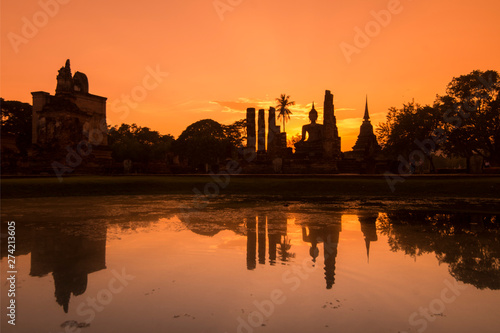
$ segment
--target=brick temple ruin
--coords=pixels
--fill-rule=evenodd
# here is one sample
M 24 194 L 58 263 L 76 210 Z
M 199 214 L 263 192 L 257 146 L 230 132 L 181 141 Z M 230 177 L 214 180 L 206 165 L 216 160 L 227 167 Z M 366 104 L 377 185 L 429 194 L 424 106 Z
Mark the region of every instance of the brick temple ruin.
M 113 169 L 111 150 L 108 146 L 106 114 L 106 98 L 89 93 L 89 82 L 86 74 L 76 71 L 73 76 L 69 59 L 64 66 L 58 70 L 55 95 L 42 91 L 33 92 L 32 147 L 29 152 L 29 166 L 32 173 L 67 173 L 77 169 L 79 173 L 106 173 Z M 366 102 L 365 112 L 357 141 L 352 151 L 343 153 L 336 120 L 333 94 L 326 89 L 323 107 L 323 124 L 317 123 L 318 112 L 313 105 L 309 113 L 310 123 L 303 126 L 301 140 L 295 143 L 295 152 L 287 144 L 287 135 L 276 122 L 276 109 L 272 107 L 267 111 L 263 109 L 248 108 L 246 116 L 247 126 L 247 136 L 246 155 L 253 157 L 242 162 L 243 172 L 251 174 L 269 174 L 276 173 L 299 174 L 370 173 L 377 173 L 377 164 L 382 164 L 380 149 L 373 131 L 368 111 L 368 102 Z
M 380 155 L 380 149 L 370 121 L 367 100 L 366 102 L 364 118 L 357 141 L 352 151 L 341 153 L 341 137 L 339 136 L 335 114 L 334 97 L 330 91 L 326 89 L 323 110 L 323 124 L 317 124 L 318 114 L 314 105 L 309 113 L 310 124 L 303 125 L 301 140 L 295 143 L 295 154 L 292 148 L 287 147 L 287 139 L 286 132 L 280 132 L 280 126 L 276 126 L 276 110 L 272 106 L 268 112 L 267 132 L 265 120 L 266 116 L 264 108 L 259 110 L 256 123 L 256 108 L 247 108 L 247 152 L 254 153 L 255 158 L 250 161 L 244 168 L 244 172 L 251 173 L 273 173 L 324 174 L 345 172 L 350 173 L 377 173 L 377 163 L 385 165 Z
M 102 170 L 111 163 L 111 151 L 108 147 L 106 115 L 106 97 L 90 94 L 88 78 L 85 74 L 77 71 L 72 75 L 69 58 L 58 73 L 55 95 L 42 91 L 31 92 L 33 97 L 32 124 L 32 148 L 30 152 L 30 162 L 33 172 L 53 172 L 54 165 L 67 172 L 76 168 L 81 172 L 93 172 Z

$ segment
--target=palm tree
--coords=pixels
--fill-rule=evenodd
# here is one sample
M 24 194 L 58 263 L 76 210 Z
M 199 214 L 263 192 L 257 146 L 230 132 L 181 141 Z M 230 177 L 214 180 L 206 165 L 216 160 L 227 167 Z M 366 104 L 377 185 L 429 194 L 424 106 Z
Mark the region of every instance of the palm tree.
M 295 105 L 295 101 L 290 101 L 290 96 L 285 94 L 281 94 L 280 98 L 276 98 L 277 103 L 278 103 L 276 107 L 278 112 L 278 119 L 283 118 L 283 132 L 286 132 L 285 128 L 285 124 L 286 120 L 290 119 L 290 116 L 292 113 L 289 108 L 289 106 Z

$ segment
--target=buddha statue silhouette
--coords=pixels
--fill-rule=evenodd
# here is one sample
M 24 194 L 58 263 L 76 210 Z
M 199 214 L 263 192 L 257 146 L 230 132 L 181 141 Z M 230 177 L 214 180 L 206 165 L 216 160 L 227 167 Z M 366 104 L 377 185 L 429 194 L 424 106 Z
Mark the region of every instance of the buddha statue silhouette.
M 309 113 L 310 124 L 304 125 L 302 128 L 302 137 L 299 142 L 295 143 L 296 153 L 300 155 L 317 156 L 322 155 L 323 149 L 323 125 L 316 123 L 318 116 L 318 112 L 316 111 L 313 103 L 312 109 Z

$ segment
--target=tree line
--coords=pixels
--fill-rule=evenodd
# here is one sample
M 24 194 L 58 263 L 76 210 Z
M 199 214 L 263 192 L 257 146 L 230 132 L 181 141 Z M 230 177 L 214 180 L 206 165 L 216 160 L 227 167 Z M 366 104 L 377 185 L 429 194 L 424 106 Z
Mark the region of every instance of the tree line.
M 113 161 L 121 163 L 127 160 L 133 163 L 141 165 L 146 170 L 148 165 L 154 163 L 172 164 L 175 156 L 179 157 L 180 163 L 195 170 L 202 170 L 209 166 L 214 166 L 228 158 L 237 158 L 238 150 L 243 144 L 246 137 L 246 119 L 239 120 L 229 125 L 224 125 L 210 119 L 203 119 L 188 126 L 176 140 L 171 134 L 162 135 L 158 132 L 147 127 L 142 127 L 135 124 L 124 124 L 113 126 L 108 126 L 108 144 L 112 152 Z M 32 137 L 32 108 L 30 104 L 17 101 L 6 101 L 0 97 L 0 103 L 2 115 L 1 131 L 3 139 L 9 136 L 15 138 L 15 142 L 18 152 L 2 153 L 2 159 L 7 156 L 12 159 L 12 153 L 17 158 L 26 158 L 31 145 Z
M 413 102 L 404 104 L 402 108 L 391 107 L 387 113 L 386 122 L 379 124 L 376 133 L 383 152 L 388 159 L 396 161 L 412 155 L 412 152 L 421 152 L 417 156 L 422 156 L 430 161 L 431 169 L 434 169 L 432 156 L 462 157 L 468 160 L 474 155 L 479 155 L 493 164 L 500 165 L 500 80 L 498 72 L 492 70 L 482 71 L 476 70 L 468 74 L 453 78 L 447 87 L 445 96 L 437 96 L 433 105 L 421 105 Z M 208 165 L 216 165 L 225 159 L 238 157 L 238 149 L 243 146 L 246 135 L 246 120 L 242 119 L 229 125 L 224 125 L 210 119 L 204 119 L 189 125 L 176 140 L 171 134 L 163 135 L 147 127 L 142 127 L 135 124 L 122 124 L 118 126 L 109 126 L 108 139 L 113 158 L 117 162 L 129 161 L 145 164 L 158 162 L 171 164 L 175 155 L 180 159 L 180 163 L 196 169 L 204 168 Z M 30 104 L 17 101 L 7 101 L 0 99 L 2 117 L 1 134 L 15 137 L 20 156 L 27 156 L 27 152 L 31 144 L 32 108 Z M 283 128 L 291 113 L 289 107 L 294 104 L 288 95 L 283 94 L 276 99 L 279 118 L 283 118 Z M 423 161 L 413 160 L 414 165 Z
M 402 160 L 411 156 L 413 152 L 421 152 L 419 156 L 423 156 L 430 161 L 431 169 L 435 169 L 431 157 L 437 155 L 466 158 L 468 164 L 472 156 L 479 155 L 487 162 L 500 165 L 500 99 L 499 95 L 500 83 L 498 72 L 492 70 L 482 71 L 476 70 L 468 74 L 453 78 L 447 86 L 445 95 L 441 96 L 437 95 L 433 105 L 420 105 L 413 102 L 404 104 L 402 108 L 390 107 L 385 123 L 381 123 L 376 130 L 379 142 L 386 156 L 395 160 Z M 415 158 L 414 164 L 423 163 Z

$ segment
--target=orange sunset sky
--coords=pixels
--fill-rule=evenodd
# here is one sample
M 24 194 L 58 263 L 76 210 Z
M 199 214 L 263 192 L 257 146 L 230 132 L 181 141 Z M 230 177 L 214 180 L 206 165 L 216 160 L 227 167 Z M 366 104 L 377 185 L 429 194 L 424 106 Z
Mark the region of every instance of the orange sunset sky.
M 286 127 L 289 136 L 297 133 L 306 121 L 313 100 L 321 112 L 325 89 L 331 90 L 335 97 L 335 110 L 343 151 L 351 150 L 358 134 L 367 94 L 373 125 L 384 121 L 387 109 L 412 100 L 422 104 L 431 104 L 437 94 L 443 94 L 452 77 L 470 73 L 473 69 L 500 71 L 500 2 L 496 0 L 336 0 L 164 0 L 160 1 L 74 0 L 2 0 L 1 8 L 1 98 L 31 103 L 31 91 L 55 92 L 57 71 L 69 57 L 73 72 L 80 71 L 88 75 L 91 93 L 107 97 L 108 124 L 135 123 L 176 137 L 190 124 L 201 119 L 210 118 L 225 124 L 244 118 L 246 107 L 268 108 L 281 93 L 289 94 L 296 103 L 291 120 Z M 161 71 L 158 82 L 150 78 L 149 71 Z M 359 37 L 359 31 L 369 32 L 366 38 Z M 134 95 L 127 106 L 126 95 Z

